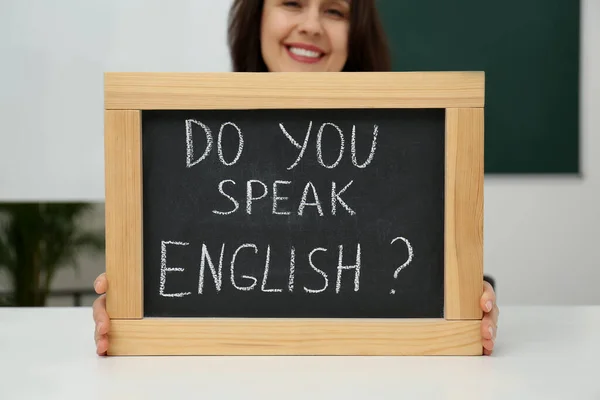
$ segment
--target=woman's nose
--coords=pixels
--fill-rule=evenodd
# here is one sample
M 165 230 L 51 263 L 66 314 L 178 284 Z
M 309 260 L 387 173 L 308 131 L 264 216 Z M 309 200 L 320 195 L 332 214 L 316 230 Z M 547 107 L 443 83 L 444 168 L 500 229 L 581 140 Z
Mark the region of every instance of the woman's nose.
M 302 17 L 302 20 L 299 26 L 301 32 L 313 36 L 322 34 L 323 28 L 322 24 L 321 17 L 318 10 L 307 10 Z

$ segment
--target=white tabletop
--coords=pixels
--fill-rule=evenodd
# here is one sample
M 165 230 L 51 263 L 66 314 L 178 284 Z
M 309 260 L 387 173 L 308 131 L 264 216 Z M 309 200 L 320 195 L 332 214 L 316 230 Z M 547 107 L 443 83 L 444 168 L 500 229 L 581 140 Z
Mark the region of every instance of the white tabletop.
M 0 308 L 0 400 L 45 399 L 230 399 L 245 398 L 268 399 L 464 399 L 600 399 L 600 307 L 513 307 L 503 306 L 501 313 L 495 354 L 490 357 L 245 357 L 97 357 L 94 351 L 92 310 L 88 308 L 56 308 L 22 309 Z

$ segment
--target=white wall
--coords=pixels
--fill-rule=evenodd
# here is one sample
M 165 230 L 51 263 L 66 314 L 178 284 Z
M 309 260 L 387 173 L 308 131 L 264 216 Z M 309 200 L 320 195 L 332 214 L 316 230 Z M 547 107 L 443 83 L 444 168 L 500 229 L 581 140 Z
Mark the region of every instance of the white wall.
M 0 50 L 3 60 L 0 67 L 0 199 L 87 199 L 99 202 L 97 213 L 91 218 L 94 224 L 103 225 L 104 174 L 103 151 L 102 78 L 103 71 L 226 71 L 230 68 L 225 41 L 225 22 L 230 0 L 106 0 L 98 1 L 62 0 L 3 0 L 0 4 Z M 600 0 L 583 0 L 582 15 L 581 127 L 583 177 L 487 176 L 485 182 L 485 271 L 497 278 L 500 304 L 553 304 L 600 303 L 600 263 L 597 259 L 600 235 L 600 158 L 594 156 L 600 145 Z M 89 287 L 95 276 L 104 269 L 101 258 L 85 260 L 86 268 L 77 276 L 66 270 L 59 276 L 56 287 Z M 7 285 L 0 278 L 0 288 Z
M 0 5 L 0 52 L 3 61 L 0 65 L 0 117 L 2 121 L 0 133 L 0 201 L 4 199 L 78 199 L 104 201 L 103 87 L 103 72 L 111 71 L 229 71 L 230 65 L 226 44 L 226 15 L 231 1 L 217 0 L 1 0 Z

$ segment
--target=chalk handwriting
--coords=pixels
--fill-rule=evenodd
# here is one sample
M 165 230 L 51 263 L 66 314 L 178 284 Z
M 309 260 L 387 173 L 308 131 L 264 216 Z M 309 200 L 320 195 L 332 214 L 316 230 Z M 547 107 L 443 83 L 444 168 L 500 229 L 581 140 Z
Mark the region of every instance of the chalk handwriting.
M 239 127 L 235 124 L 231 122 L 226 122 L 221 125 L 218 136 L 218 153 L 220 161 L 225 165 L 230 166 L 235 164 L 239 159 L 242 153 L 244 142 L 243 136 L 241 131 Z M 233 161 L 229 163 L 225 161 L 223 153 L 222 144 L 222 137 L 224 128 L 229 125 L 234 127 L 237 131 L 239 138 L 239 143 L 237 152 L 235 157 Z
M 297 166 L 302 158 L 307 147 L 308 142 L 310 134 L 312 127 L 312 121 L 310 121 L 309 124 L 303 145 L 298 144 L 294 139 L 286 130 L 282 123 L 278 124 L 283 133 L 290 141 L 296 148 L 301 149 L 298 156 L 294 163 L 293 163 L 286 169 L 290 170 Z
M 317 158 L 319 162 L 322 166 L 326 168 L 331 169 L 335 168 L 340 162 L 342 158 L 344 150 L 344 136 L 342 130 L 336 125 L 332 123 L 328 122 L 323 124 L 322 124 L 319 130 L 317 137 Z M 340 137 L 340 144 L 339 155 L 337 159 L 333 164 L 329 165 L 325 164 L 323 160 L 322 151 L 322 139 L 324 128 L 327 126 L 331 126 L 335 128 L 338 133 Z
M 340 293 L 342 272 L 345 270 L 355 270 L 354 279 L 354 290 L 355 292 L 359 290 L 360 275 L 361 263 L 361 249 L 360 242 L 357 246 L 356 259 L 356 263 L 352 265 L 343 265 L 343 245 L 339 245 L 339 254 L 337 270 L 336 293 Z
M 323 212 L 319 200 L 317 192 L 314 186 L 311 182 L 308 182 L 305 187 L 303 193 L 298 210 L 298 215 L 303 215 L 304 209 L 307 205 L 310 206 L 316 206 L 320 216 L 323 216 Z M 307 201 L 309 187 L 311 188 L 313 197 L 315 201 L 310 203 Z
M 209 127 L 201 122 L 196 120 L 189 119 L 185 121 L 186 131 L 186 166 L 189 168 L 199 163 L 206 158 L 212 149 L 213 144 L 213 140 L 211 131 Z M 207 145 L 203 153 L 197 160 L 193 161 L 194 154 L 193 133 L 193 124 L 197 125 L 203 128 L 206 136 L 207 141 Z
M 192 119 L 185 120 L 186 134 L 186 164 L 187 168 L 191 168 L 207 158 L 213 148 L 213 138 L 211 130 L 208 126 L 200 121 Z M 237 163 L 241 156 L 244 145 L 244 138 L 241 130 L 234 122 L 226 122 L 221 124 L 218 135 L 217 144 L 217 149 L 219 161 L 224 165 L 231 166 Z M 223 133 L 226 126 L 232 126 L 237 131 L 238 137 L 238 148 L 235 157 L 231 162 L 227 162 L 224 157 L 222 142 Z M 195 124 L 203 129 L 207 141 L 206 146 L 201 156 L 194 160 L 195 150 L 193 136 L 194 130 L 193 128 Z
M 316 154 L 319 164 L 325 168 L 330 169 L 336 168 L 340 163 L 343 157 L 345 150 L 345 137 L 341 128 L 337 125 L 331 122 L 326 122 L 320 125 L 317 135 L 316 144 Z M 214 141 L 211 129 L 207 125 L 200 121 L 193 119 L 185 119 L 186 141 L 186 164 L 187 168 L 191 168 L 207 158 L 214 146 Z M 219 130 L 217 141 L 217 150 L 219 161 L 226 166 L 231 166 L 236 164 L 240 160 L 244 146 L 244 136 L 240 127 L 233 122 L 229 121 L 221 124 Z M 351 141 L 350 152 L 353 165 L 359 168 L 365 168 L 373 161 L 376 151 L 379 126 L 375 124 L 373 127 L 373 137 L 369 153 L 366 159 L 363 163 L 359 163 L 357 156 L 356 125 L 352 125 Z M 307 130 L 302 144 L 298 143 L 288 132 L 283 123 L 278 124 L 281 131 L 293 146 L 299 150 L 298 155 L 293 163 L 288 166 L 286 170 L 291 170 L 297 166 L 303 158 L 307 150 L 313 125 L 313 121 L 309 121 Z M 327 164 L 323 158 L 323 137 L 325 130 L 329 127 L 329 131 L 337 132 L 340 140 L 337 160 Z M 226 127 L 233 127 L 238 136 L 238 147 L 235 155 L 232 161 L 226 161 L 223 151 L 222 138 Z M 206 137 L 206 146 L 200 156 L 195 159 L 194 132 L 194 126 L 201 127 Z
M 220 292 L 222 284 L 222 271 L 224 252 L 225 248 L 225 244 L 222 244 L 218 267 L 218 270 L 216 270 L 208 252 L 207 246 L 203 242 L 202 249 L 199 279 L 198 293 L 202 295 L 204 283 L 205 267 L 206 262 L 208 262 L 210 270 L 212 274 L 214 280 L 216 291 Z
M 271 265 L 272 255 L 272 246 L 268 243 L 263 253 L 255 243 L 245 243 L 238 246 L 231 252 L 232 248 L 228 248 L 225 243 L 221 243 L 217 262 L 217 248 L 213 248 L 215 252 L 212 256 L 206 243 L 202 243 L 200 249 L 200 260 L 196 270 L 199 275 L 198 280 L 197 293 L 201 295 L 207 292 L 207 274 L 211 275 L 214 285 L 209 285 L 211 290 L 220 293 L 223 289 L 223 275 L 225 263 L 229 262 L 229 281 L 234 289 L 241 291 L 248 291 L 259 290 L 265 293 L 283 293 L 283 288 L 269 284 L 269 277 L 272 271 L 272 267 L 277 269 L 274 274 L 281 276 L 282 263 Z M 319 275 L 323 284 L 312 287 L 302 286 L 304 293 L 317 294 L 328 290 L 330 279 L 325 269 L 336 269 L 337 273 L 336 282 L 334 290 L 337 295 L 341 292 L 343 277 L 346 271 L 353 271 L 352 287 L 354 292 L 359 291 L 362 265 L 361 252 L 361 245 L 358 243 L 353 263 L 345 262 L 344 244 L 337 246 L 338 251 L 337 266 L 323 266 L 323 258 L 319 259 L 319 253 L 325 253 L 329 249 L 322 247 L 317 247 L 311 250 L 301 265 L 305 269 L 307 262 L 312 274 L 302 273 L 303 278 L 313 280 L 310 276 Z M 164 297 L 182 297 L 192 295 L 191 291 L 175 293 L 164 293 L 167 285 L 167 272 L 182 272 L 187 269 L 194 268 L 194 265 L 172 267 L 168 267 L 167 246 L 191 246 L 189 242 L 162 240 L 161 245 L 161 274 L 159 290 L 160 295 Z M 255 256 L 264 257 L 261 285 L 258 285 L 258 276 L 238 273 L 235 266 L 249 263 L 247 259 Z M 289 264 L 287 292 L 294 293 L 297 265 L 296 248 L 292 245 L 289 250 Z M 250 251 L 241 252 L 245 249 Z M 256 270 L 254 274 L 259 275 Z
M 315 266 L 313 260 L 313 256 L 315 252 L 320 251 L 326 252 L 327 250 L 328 249 L 318 247 L 312 250 L 309 255 L 309 262 L 312 269 L 320 274 L 324 279 L 324 284 L 322 288 L 320 289 L 310 289 L 304 286 L 304 290 L 308 293 L 318 293 L 322 292 L 327 289 L 328 283 L 328 278 L 326 273 L 320 269 Z
M 239 206 L 239 203 L 232 197 L 224 192 L 223 187 L 224 183 L 231 183 L 235 185 L 235 181 L 231 180 L 224 180 L 219 183 L 219 192 L 229 199 L 229 200 L 233 202 L 234 206 L 234 209 L 229 211 L 223 211 L 213 210 L 213 213 L 223 215 L 227 215 L 232 213 L 238 210 Z
M 288 284 L 288 290 L 289 292 L 293 292 L 294 288 L 294 283 L 295 275 L 294 277 L 295 269 L 295 248 L 296 247 L 292 246 L 290 252 L 290 266 Z
M 402 237 L 395 237 L 391 242 L 393 245 L 395 241 L 400 240 L 404 241 L 407 247 L 409 255 L 407 261 L 403 263 L 400 267 L 396 268 L 396 269 L 393 275 L 394 279 L 397 279 L 399 273 L 410 264 L 413 259 L 413 249 L 410 243 L 406 238 Z M 395 294 L 395 290 L 391 288 L 390 294 Z
M 165 293 L 166 281 L 166 277 L 168 272 L 183 272 L 184 268 L 179 267 L 175 267 L 167 268 L 167 245 L 171 245 L 186 246 L 190 244 L 186 242 L 172 241 L 161 241 L 161 266 L 160 283 L 159 294 L 164 297 L 181 297 L 186 296 L 191 294 L 191 292 Z
M 273 249 L 269 243 L 260 248 L 251 242 L 229 246 L 224 243 L 210 250 L 206 243 L 202 243 L 198 256 L 189 258 L 198 261 L 193 265 L 171 265 L 168 261 L 168 250 L 170 246 L 184 246 L 191 247 L 188 241 L 162 240 L 160 244 L 160 272 L 159 295 L 165 297 L 182 297 L 191 295 L 192 291 L 167 292 L 167 279 L 173 273 L 193 270 L 198 271 L 197 294 L 202 295 L 210 291 L 222 293 L 225 285 L 242 292 L 259 291 L 266 293 L 281 293 L 285 290 L 290 293 L 299 289 L 303 293 L 314 295 L 330 290 L 338 294 L 343 292 L 342 287 L 351 286 L 353 292 L 359 292 L 362 269 L 366 266 L 360 242 L 349 255 L 344 243 L 337 245 L 337 265 L 327 265 L 328 247 L 318 247 L 306 250 L 305 254 L 297 254 L 296 246 L 292 245 L 286 249 Z M 290 187 L 294 182 L 290 179 L 275 179 L 269 182 L 256 178 L 239 183 L 232 179 L 223 178 L 219 183 L 217 189 L 225 202 L 211 211 L 215 214 L 225 216 L 238 212 L 252 215 L 260 205 L 269 205 L 271 215 L 287 216 L 294 214 L 301 216 L 313 214 L 323 217 L 327 214 L 334 216 L 345 215 L 355 216 L 357 212 L 351 205 L 353 186 L 359 185 L 356 178 L 350 178 L 345 182 L 331 181 L 331 190 L 322 192 L 309 180 L 301 182 L 303 189 L 300 198 L 290 197 Z M 352 124 L 350 140 L 340 126 L 332 122 L 325 122 L 316 127 L 312 121 L 308 121 L 302 141 L 296 141 L 281 121 L 278 126 L 283 135 L 283 147 L 289 142 L 297 151 L 294 160 L 286 161 L 282 167 L 288 171 L 298 167 L 313 145 L 317 164 L 331 171 L 340 165 L 348 151 L 352 165 L 360 169 L 367 168 L 374 160 L 378 145 L 379 126 L 374 123 L 370 142 L 357 139 L 357 126 Z M 185 119 L 186 168 L 192 168 L 206 160 L 216 147 L 216 161 L 227 167 L 239 164 L 246 142 L 240 125 L 230 121 L 220 124 L 216 141 L 208 125 L 195 119 Z M 406 237 L 398 236 L 391 241 L 391 246 L 397 241 L 403 241 L 408 249 L 408 259 L 393 271 L 393 279 L 397 279 L 400 272 L 413 261 L 414 255 L 412 246 Z M 226 155 L 224 151 L 224 138 L 225 134 L 237 136 L 237 147 Z M 241 272 L 240 267 L 247 264 L 253 257 L 258 257 L 260 271 Z M 244 186 L 245 194 L 235 198 L 232 188 L 239 184 Z M 272 258 L 274 252 L 280 250 L 290 262 Z M 204 149 L 194 142 L 194 138 L 205 141 Z M 324 140 L 324 135 L 335 135 L 332 140 Z M 282 276 L 282 268 L 287 282 L 277 280 Z M 335 273 L 335 287 L 329 285 Z M 316 131 L 316 138 L 312 137 L 313 127 Z M 326 144 L 334 147 L 326 150 Z M 389 293 L 396 294 L 394 288 Z
M 316 153 L 319 164 L 324 167 L 330 169 L 336 168 L 342 160 L 345 149 L 345 138 L 342 129 L 337 125 L 331 122 L 326 122 L 320 125 L 317 135 L 316 144 Z M 332 127 L 339 136 L 340 140 L 339 149 L 339 154 L 336 160 L 329 164 L 326 163 L 323 158 L 323 149 L 322 138 L 326 127 Z M 356 144 L 356 125 L 352 125 L 351 144 L 351 157 L 353 165 L 359 168 L 366 168 L 373 160 L 376 152 L 378 132 L 379 128 L 377 124 L 373 126 L 373 138 L 368 156 L 362 164 L 358 162 Z M 294 162 L 287 167 L 288 171 L 294 168 L 300 163 L 307 150 L 313 124 L 313 121 L 309 121 L 303 144 L 301 146 L 289 133 L 283 123 L 279 123 L 280 129 L 284 135 L 294 147 L 300 150 Z
M 288 197 L 282 197 L 278 196 L 277 187 L 278 184 L 287 185 L 291 184 L 293 182 L 289 181 L 285 181 L 277 180 L 273 183 L 273 190 L 272 188 L 273 196 L 272 214 L 283 215 L 289 215 L 291 211 L 278 211 L 278 203 L 277 205 L 278 200 L 288 200 Z
M 253 248 L 256 255 L 258 251 L 256 244 L 247 243 L 238 247 L 234 253 L 231 262 L 230 276 L 232 285 L 237 289 L 243 291 L 249 291 L 253 289 L 257 284 L 257 280 L 255 277 L 247 275 L 242 275 L 241 277 L 252 281 L 253 283 L 249 286 L 240 286 L 236 284 L 235 277 L 235 264 L 236 258 L 240 250 L 247 248 Z
M 247 183 L 247 189 L 246 210 L 247 214 L 252 214 L 252 205 L 253 201 L 263 199 L 268 193 L 268 188 L 264 183 L 259 180 L 249 180 Z M 260 196 L 254 197 L 252 185 L 254 183 L 260 184 L 263 188 L 263 192 Z
M 354 182 L 350 181 L 347 185 L 338 192 L 336 192 L 336 183 L 332 181 L 331 202 L 331 211 L 332 215 L 336 215 L 337 208 L 336 206 L 338 202 L 348 211 L 350 215 L 354 215 L 357 213 L 352 209 L 344 202 L 340 196 L 343 192 L 347 190 L 349 186 Z
M 352 161 L 355 166 L 359 168 L 364 168 L 369 165 L 372 161 L 374 157 L 376 148 L 378 131 L 378 126 L 374 124 L 373 139 L 371 146 L 371 149 L 366 161 L 361 164 L 358 163 L 356 155 L 356 128 L 354 124 L 352 130 L 351 149 Z
M 290 185 L 292 181 L 275 180 L 271 186 L 271 197 L 267 198 L 269 194 L 269 188 L 264 182 L 254 179 L 246 181 L 245 212 L 250 216 L 253 212 L 253 206 L 259 201 L 263 200 L 272 202 L 271 211 L 273 215 L 290 215 L 292 211 L 284 209 L 283 200 L 290 200 L 288 196 L 282 196 L 279 194 L 284 194 L 284 185 Z M 309 181 L 305 184 L 302 195 L 298 202 L 296 214 L 300 216 L 304 215 L 307 206 L 314 207 L 319 216 L 323 217 L 325 212 L 317 190 L 313 183 Z M 332 216 L 338 214 L 338 203 L 350 215 L 356 215 L 356 212 L 342 199 L 342 194 L 348 190 L 354 181 L 348 183 L 339 190 L 337 184 L 334 180 L 331 185 L 330 199 L 329 203 L 331 208 L 330 212 Z M 239 202 L 232 196 L 226 193 L 224 187 L 226 183 L 236 185 L 235 181 L 227 179 L 220 182 L 218 186 L 218 191 L 232 203 L 232 209 L 224 210 L 212 210 L 213 214 L 226 215 L 236 212 L 240 207 Z
M 268 275 L 270 262 L 271 247 L 269 244 L 267 247 L 267 251 L 265 265 L 262 283 L 261 290 L 264 292 L 282 292 L 282 289 L 278 288 L 268 289 L 266 288 L 267 284 Z

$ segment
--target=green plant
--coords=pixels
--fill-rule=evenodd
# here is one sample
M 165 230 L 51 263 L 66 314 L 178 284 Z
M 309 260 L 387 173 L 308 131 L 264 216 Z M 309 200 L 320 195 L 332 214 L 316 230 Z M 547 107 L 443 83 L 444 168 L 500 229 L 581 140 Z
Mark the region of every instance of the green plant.
M 44 306 L 54 277 L 59 269 L 71 267 L 78 271 L 77 257 L 84 251 L 103 252 L 105 244 L 103 232 L 87 231 L 79 221 L 94 205 L 90 203 L 70 202 L 68 203 L 0 203 L 0 272 L 7 272 L 12 282 L 13 293 L 2 301 L 6 304 L 23 307 Z

